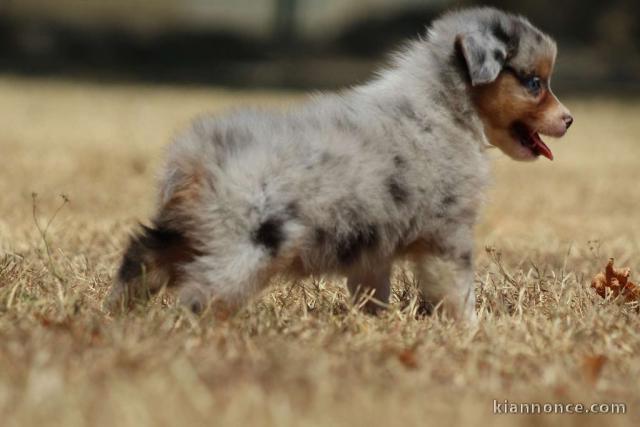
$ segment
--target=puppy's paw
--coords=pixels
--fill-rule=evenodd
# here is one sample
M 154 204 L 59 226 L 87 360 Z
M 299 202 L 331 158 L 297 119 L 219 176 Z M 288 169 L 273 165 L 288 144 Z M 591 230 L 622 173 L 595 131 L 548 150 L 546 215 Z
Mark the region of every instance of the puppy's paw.
M 179 293 L 178 300 L 179 305 L 188 311 L 196 315 L 202 314 L 207 307 L 208 297 L 204 291 L 198 286 L 189 284 L 185 284 Z

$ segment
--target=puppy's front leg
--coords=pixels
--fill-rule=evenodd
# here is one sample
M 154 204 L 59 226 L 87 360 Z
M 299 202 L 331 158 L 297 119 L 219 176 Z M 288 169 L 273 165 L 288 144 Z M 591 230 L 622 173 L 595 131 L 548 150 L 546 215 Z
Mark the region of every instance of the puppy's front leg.
M 388 305 L 390 293 L 390 264 L 383 267 L 376 267 L 364 268 L 348 275 L 347 282 L 347 286 L 355 303 L 358 303 L 363 298 L 368 296 L 372 297 L 364 304 L 364 311 L 374 314 L 384 308 L 380 303 Z
M 472 233 L 470 228 L 461 228 L 450 234 L 443 246 L 443 250 L 438 253 L 425 254 L 417 262 L 416 273 L 423 295 L 429 304 L 436 305 L 442 301 L 442 311 L 447 315 L 459 320 L 476 321 L 474 275 L 473 268 Z

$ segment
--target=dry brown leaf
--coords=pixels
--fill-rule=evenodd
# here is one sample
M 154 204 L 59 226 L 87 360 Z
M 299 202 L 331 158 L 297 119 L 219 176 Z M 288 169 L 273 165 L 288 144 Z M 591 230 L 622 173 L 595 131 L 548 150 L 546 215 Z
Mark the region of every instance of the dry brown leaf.
M 640 301 L 640 287 L 629 280 L 630 272 L 630 268 L 614 269 L 614 259 L 610 258 L 604 272 L 598 273 L 591 282 L 591 286 L 601 297 L 605 298 L 609 288 L 614 298 L 621 294 L 624 296 L 627 302 L 634 301 Z
M 398 360 L 408 369 L 418 369 L 418 364 L 415 352 L 415 350 L 411 348 L 408 348 L 399 352 L 397 355 Z
M 607 360 L 606 356 L 600 354 L 596 355 L 586 356 L 583 361 L 583 371 L 586 379 L 591 385 L 595 385 L 602 371 L 603 366 Z

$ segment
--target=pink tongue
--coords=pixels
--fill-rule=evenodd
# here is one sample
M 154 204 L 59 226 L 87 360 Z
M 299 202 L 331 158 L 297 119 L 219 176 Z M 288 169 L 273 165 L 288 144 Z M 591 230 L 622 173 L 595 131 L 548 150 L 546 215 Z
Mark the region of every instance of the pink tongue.
M 553 160 L 553 154 L 549 147 L 542 141 L 538 133 L 533 133 L 530 138 L 534 141 L 536 149 L 537 149 L 538 153 L 546 157 L 550 160 Z

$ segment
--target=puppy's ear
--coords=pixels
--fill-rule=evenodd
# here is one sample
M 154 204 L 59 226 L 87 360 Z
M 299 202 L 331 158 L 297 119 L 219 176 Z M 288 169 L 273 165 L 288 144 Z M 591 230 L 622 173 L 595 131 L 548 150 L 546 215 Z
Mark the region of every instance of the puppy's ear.
M 464 59 L 472 86 L 487 84 L 493 82 L 498 76 L 503 67 L 507 54 L 507 48 L 504 43 L 488 32 L 475 32 L 471 33 L 460 34 L 456 38 L 455 47 L 458 52 Z

